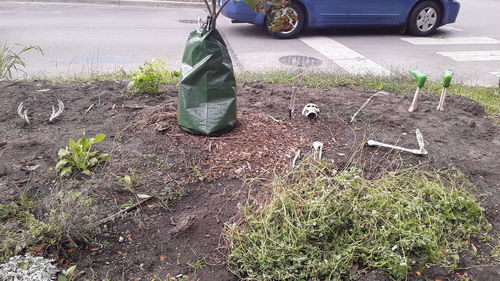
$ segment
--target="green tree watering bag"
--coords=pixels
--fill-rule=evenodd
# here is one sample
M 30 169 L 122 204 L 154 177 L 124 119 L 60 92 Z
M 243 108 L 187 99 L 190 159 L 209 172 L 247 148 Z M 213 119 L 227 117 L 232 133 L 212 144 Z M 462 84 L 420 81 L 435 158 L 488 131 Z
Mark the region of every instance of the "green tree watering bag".
M 209 135 L 219 134 L 229 130 L 234 127 L 237 121 L 236 116 L 236 83 L 231 59 L 226 45 L 220 33 L 214 28 L 201 27 L 191 32 L 186 45 L 182 61 L 180 90 L 179 88 L 177 116 L 178 122 L 182 129 L 191 133 Z

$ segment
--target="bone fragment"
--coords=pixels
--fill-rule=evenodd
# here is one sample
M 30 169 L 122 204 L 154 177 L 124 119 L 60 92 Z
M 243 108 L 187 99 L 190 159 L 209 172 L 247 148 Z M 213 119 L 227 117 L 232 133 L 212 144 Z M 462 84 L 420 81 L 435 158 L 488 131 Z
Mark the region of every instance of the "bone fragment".
M 319 160 L 323 157 L 322 156 L 323 143 L 318 141 L 314 141 L 312 145 L 312 155 L 314 159 Z
M 425 144 L 423 138 L 423 136 L 419 129 L 417 128 L 415 132 L 417 141 L 418 143 L 419 149 L 411 149 L 393 145 L 379 142 L 377 141 L 372 140 L 368 140 L 367 144 L 371 146 L 375 146 L 384 147 L 397 150 L 408 152 L 418 155 L 426 155 L 429 153 L 424 149 Z
M 378 96 L 387 96 L 390 94 L 384 91 L 379 91 L 368 98 L 356 112 L 354 113 L 349 122 L 350 123 L 354 121 L 356 116 L 360 113 L 363 108 L 368 104 L 373 97 Z
M 24 112 L 23 112 L 23 108 L 24 104 L 25 103 L 21 102 L 18 107 L 17 112 L 20 117 L 27 123 L 30 124 L 29 119 L 27 115 L 27 109 L 24 110 Z
M 295 155 L 292 161 L 292 166 L 291 164 L 292 169 L 294 169 L 296 165 L 296 162 L 300 156 L 301 151 L 299 150 L 298 149 L 295 153 Z
M 52 113 L 50 117 L 49 118 L 49 122 L 51 122 L 56 118 L 62 113 L 64 109 L 64 105 L 62 101 L 60 100 L 58 100 L 58 110 L 56 111 L 53 105 L 52 108 Z

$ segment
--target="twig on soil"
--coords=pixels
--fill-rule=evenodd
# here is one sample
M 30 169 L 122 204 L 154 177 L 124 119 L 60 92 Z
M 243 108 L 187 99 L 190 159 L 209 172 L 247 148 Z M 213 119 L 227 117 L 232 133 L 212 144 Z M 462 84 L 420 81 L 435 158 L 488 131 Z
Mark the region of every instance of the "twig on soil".
M 478 264 L 480 265 L 475 265 L 467 267 L 459 267 L 455 269 L 457 270 L 468 270 L 473 268 L 482 267 L 498 266 L 498 264 Z
M 124 105 L 121 107 L 125 108 L 134 109 L 143 109 L 144 107 L 145 106 L 135 105 Z
M 280 122 L 284 122 L 281 120 L 277 119 L 272 116 L 268 114 L 264 115 L 274 121 L 279 123 Z
M 92 108 L 93 108 L 95 104 L 91 104 L 87 109 L 85 112 L 86 115 Z
M 152 196 L 148 198 L 146 198 L 144 199 L 112 215 L 97 222 L 97 224 L 102 224 L 108 222 L 112 220 L 121 214 L 128 212 L 136 208 L 153 198 L 155 198 Z

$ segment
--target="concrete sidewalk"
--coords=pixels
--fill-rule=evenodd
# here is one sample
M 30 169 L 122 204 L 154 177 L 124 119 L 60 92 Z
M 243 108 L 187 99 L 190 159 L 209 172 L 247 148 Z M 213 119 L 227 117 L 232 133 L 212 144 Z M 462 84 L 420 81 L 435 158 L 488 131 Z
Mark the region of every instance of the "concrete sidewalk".
M 158 1 L 150 0 L 31 0 L 0 0 L 0 3 L 44 3 L 67 4 L 76 4 L 99 5 L 106 5 L 129 6 L 158 7 L 167 8 L 177 7 L 190 8 L 204 8 L 205 6 L 203 0 L 156 0 Z

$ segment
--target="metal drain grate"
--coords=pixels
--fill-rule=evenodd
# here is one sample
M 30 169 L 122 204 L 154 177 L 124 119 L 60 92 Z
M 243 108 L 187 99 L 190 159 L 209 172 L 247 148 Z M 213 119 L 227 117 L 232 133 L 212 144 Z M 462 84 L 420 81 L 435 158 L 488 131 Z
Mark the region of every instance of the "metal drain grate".
M 191 24 L 197 24 L 198 22 L 198 20 L 181 19 L 180 19 L 176 21 L 180 22 L 178 23 Z
M 299 67 L 311 67 L 318 66 L 323 62 L 317 58 L 311 57 L 297 55 L 293 55 L 295 56 L 286 56 L 279 58 L 279 60 L 282 64 L 287 65 Z

